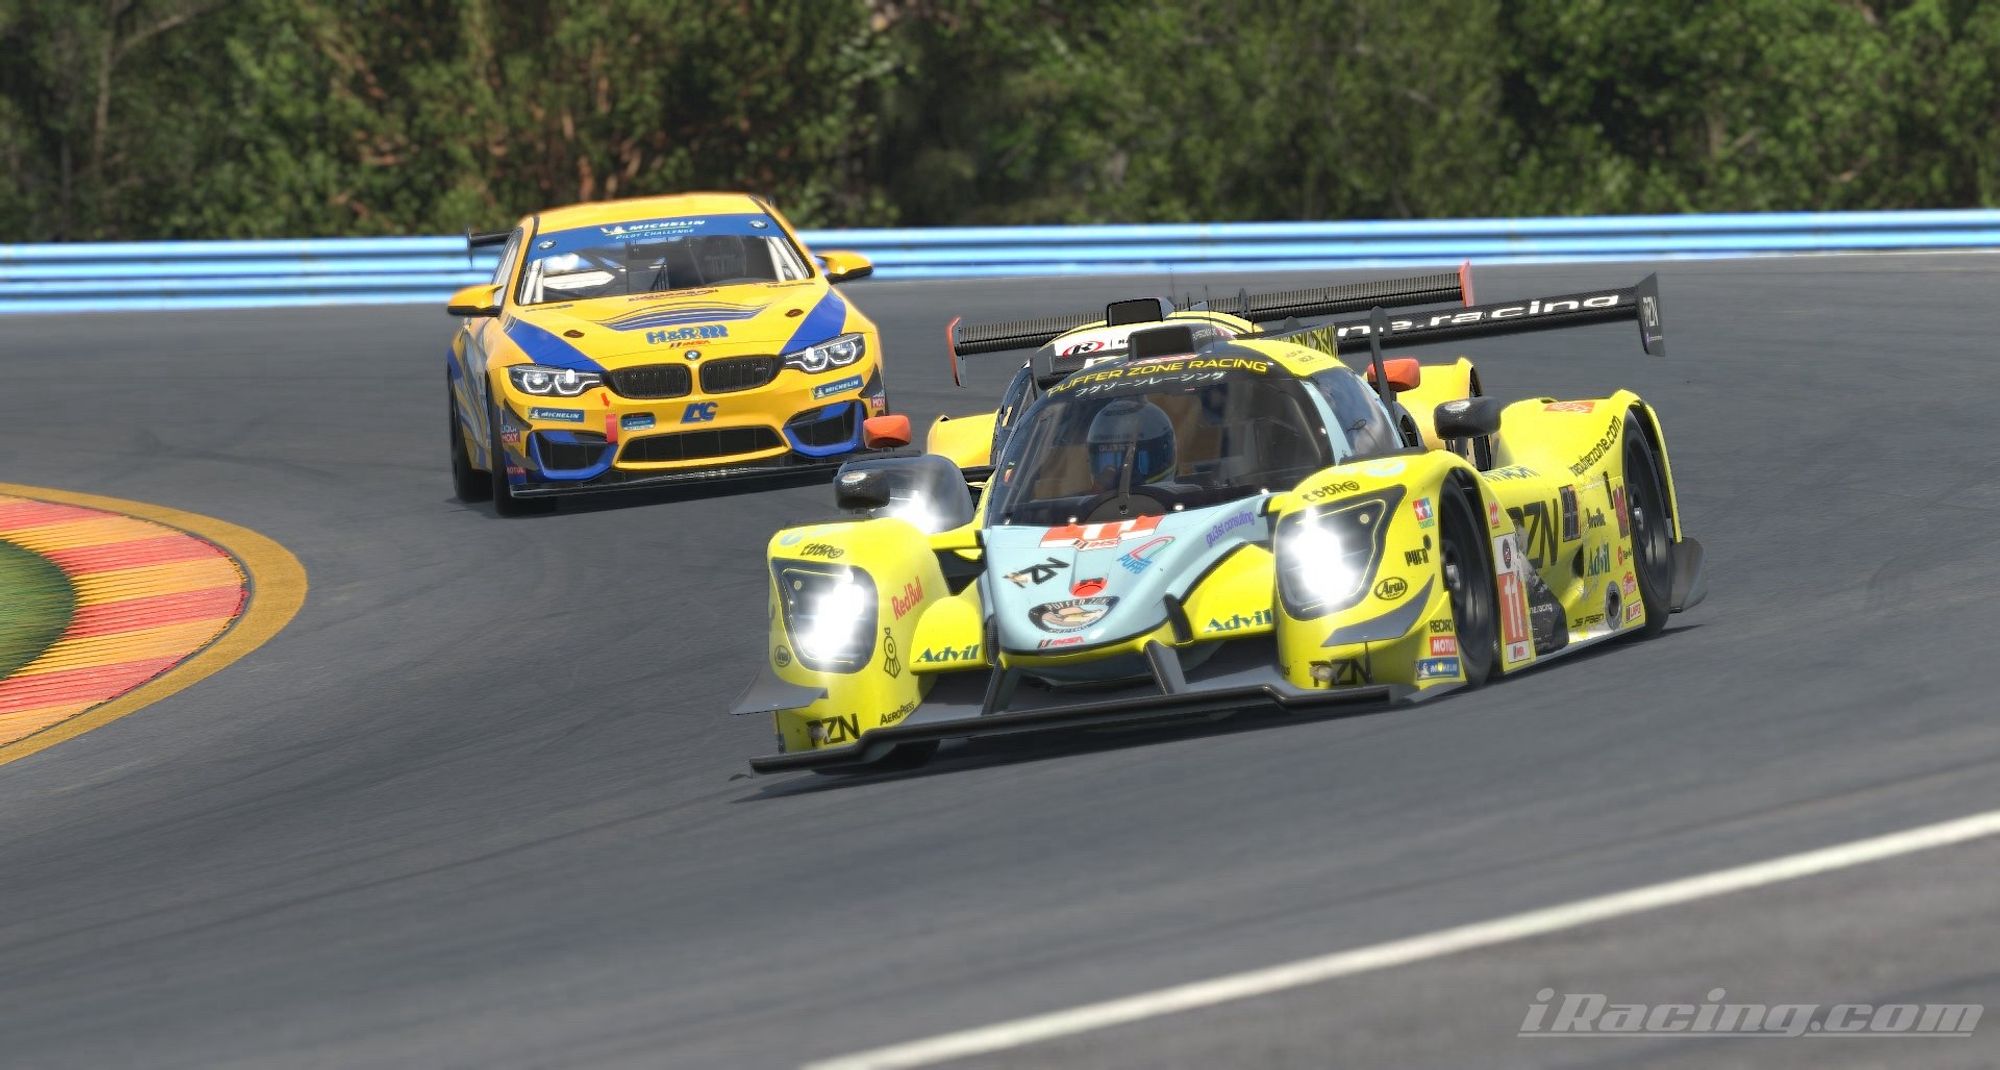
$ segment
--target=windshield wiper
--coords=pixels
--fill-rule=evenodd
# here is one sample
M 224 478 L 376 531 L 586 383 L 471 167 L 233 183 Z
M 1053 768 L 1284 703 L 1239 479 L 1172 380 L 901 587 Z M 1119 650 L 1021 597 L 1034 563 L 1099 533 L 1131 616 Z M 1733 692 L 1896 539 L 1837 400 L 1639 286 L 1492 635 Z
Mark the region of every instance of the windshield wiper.
M 1129 515 L 1130 510 L 1129 500 L 1132 468 L 1136 457 L 1137 440 L 1133 439 L 1126 447 L 1121 465 L 1118 490 L 1120 513 Z

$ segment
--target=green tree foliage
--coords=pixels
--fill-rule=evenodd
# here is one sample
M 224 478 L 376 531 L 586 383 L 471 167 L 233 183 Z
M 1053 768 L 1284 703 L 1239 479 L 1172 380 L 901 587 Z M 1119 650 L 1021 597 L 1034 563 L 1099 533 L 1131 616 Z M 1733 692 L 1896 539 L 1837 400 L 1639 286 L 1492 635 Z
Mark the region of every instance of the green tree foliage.
M 1728 4 L 1610 0 L 1096 0 L 548 0 L 0 0 L 0 240 L 432 233 L 499 224 L 542 205 L 684 189 L 750 189 L 768 193 L 804 224 L 849 225 L 1273 219 L 1966 206 L 2000 202 L 2000 5 L 1978 0 L 1741 0 Z

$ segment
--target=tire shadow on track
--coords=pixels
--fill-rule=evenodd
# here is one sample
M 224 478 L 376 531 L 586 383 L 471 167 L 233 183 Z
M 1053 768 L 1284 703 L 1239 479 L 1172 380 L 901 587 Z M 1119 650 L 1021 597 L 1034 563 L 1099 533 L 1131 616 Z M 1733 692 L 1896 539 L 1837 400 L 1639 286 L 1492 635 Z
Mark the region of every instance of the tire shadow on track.
M 499 517 L 489 503 L 465 502 L 450 496 L 440 499 L 445 505 L 481 515 L 490 520 L 503 520 L 510 523 L 529 522 L 570 514 L 596 513 L 642 507 L 705 501 L 719 501 L 745 495 L 817 485 L 832 487 L 832 473 L 824 472 L 787 474 L 743 480 L 721 480 L 643 489 L 613 489 L 542 499 L 554 505 L 550 510 L 517 517 Z
M 1477 693 L 1460 691 L 1412 707 L 1376 706 L 1299 713 L 1261 710 L 1215 715 L 1206 719 L 1108 728 L 1055 730 L 947 743 L 929 763 L 912 770 L 832 776 L 802 773 L 768 783 L 732 802 L 750 803 L 855 787 L 949 775 L 983 769 L 1029 764 L 1146 747 L 1350 720 L 1380 721 L 1379 726 L 1362 735 L 1399 730 L 1419 718 L 1472 715 L 1476 708 L 1452 702 Z M 1626 642 L 1606 642 L 1558 660 L 1566 669 L 1625 651 Z M 1486 684 L 1484 688 L 1501 688 L 1558 664 L 1553 661 Z M 1673 625 L 1648 641 L 1648 645 L 1698 630 L 1699 623 Z

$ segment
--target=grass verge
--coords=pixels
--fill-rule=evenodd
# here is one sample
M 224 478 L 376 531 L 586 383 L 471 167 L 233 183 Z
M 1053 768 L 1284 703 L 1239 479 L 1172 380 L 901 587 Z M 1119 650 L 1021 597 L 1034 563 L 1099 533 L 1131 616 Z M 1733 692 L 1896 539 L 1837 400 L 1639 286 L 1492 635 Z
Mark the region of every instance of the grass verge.
M 74 592 L 64 574 L 47 557 L 0 540 L 0 680 L 35 659 L 59 637 L 70 622 L 74 607 Z

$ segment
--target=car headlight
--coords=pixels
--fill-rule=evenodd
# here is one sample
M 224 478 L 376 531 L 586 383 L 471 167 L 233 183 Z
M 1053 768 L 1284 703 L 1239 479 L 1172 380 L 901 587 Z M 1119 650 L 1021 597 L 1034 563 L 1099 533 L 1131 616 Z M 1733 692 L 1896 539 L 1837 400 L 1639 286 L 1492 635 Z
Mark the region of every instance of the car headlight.
M 510 380 L 516 389 L 531 395 L 573 397 L 602 384 L 602 378 L 597 372 L 579 372 L 572 368 L 557 368 L 530 364 L 511 366 L 507 369 Z
M 1279 521 L 1274 537 L 1280 597 L 1289 615 L 1296 619 L 1311 619 L 1351 607 L 1365 594 L 1381 560 L 1389 517 L 1403 493 L 1394 487 L 1385 494 L 1290 513 Z
M 860 334 L 848 334 L 807 348 L 784 354 L 782 360 L 785 365 L 810 373 L 817 373 L 854 364 L 865 355 L 865 337 Z
M 780 605 L 786 629 L 800 663 L 814 671 L 854 673 L 872 660 L 877 614 L 877 592 L 867 574 L 856 568 L 826 564 L 786 564 L 776 568 Z

